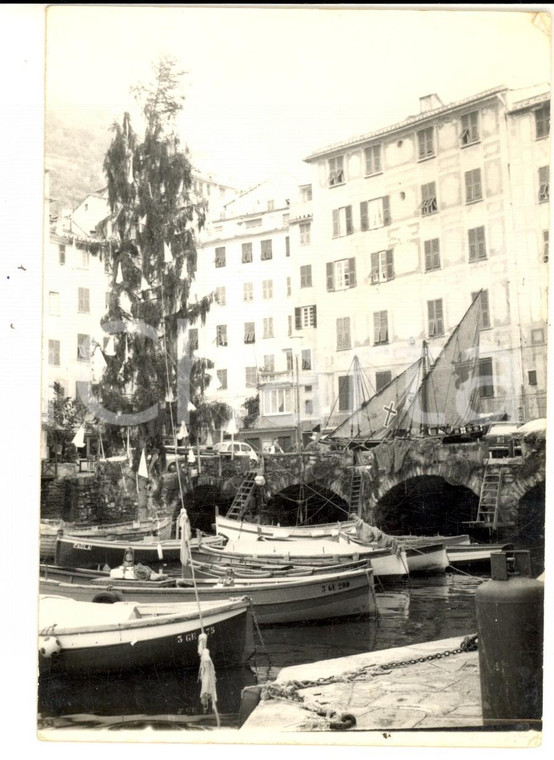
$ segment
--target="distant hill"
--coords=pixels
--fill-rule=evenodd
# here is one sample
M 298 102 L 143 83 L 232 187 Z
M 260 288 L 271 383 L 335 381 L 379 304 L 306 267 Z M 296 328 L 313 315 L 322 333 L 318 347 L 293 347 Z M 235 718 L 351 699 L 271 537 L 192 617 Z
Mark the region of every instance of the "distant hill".
M 50 170 L 50 184 L 51 210 L 56 212 L 63 208 L 73 209 L 88 193 L 105 187 L 106 181 L 102 168 L 105 155 L 111 141 L 110 122 L 105 120 L 105 127 L 96 118 L 90 119 L 90 125 L 84 126 L 74 123 L 54 113 L 47 113 L 45 128 L 45 158 L 46 168 Z

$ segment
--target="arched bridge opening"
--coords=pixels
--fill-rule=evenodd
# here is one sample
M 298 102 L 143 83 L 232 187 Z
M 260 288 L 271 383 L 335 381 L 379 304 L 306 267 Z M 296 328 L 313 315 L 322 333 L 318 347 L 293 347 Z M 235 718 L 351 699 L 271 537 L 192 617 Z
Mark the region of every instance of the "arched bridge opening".
M 545 539 L 545 481 L 537 483 L 520 498 L 517 517 L 511 539 L 516 544 L 544 551 Z
M 293 526 L 299 524 L 314 524 L 346 520 L 348 513 L 348 505 L 346 501 L 333 491 L 322 486 L 312 483 L 297 483 L 289 486 L 272 495 L 264 506 L 264 518 L 273 523 L 278 523 L 284 526 Z
M 467 522 L 475 519 L 479 500 L 475 493 L 465 486 L 451 484 L 439 476 L 418 476 L 406 480 L 394 486 L 379 499 L 374 511 L 375 525 L 385 532 L 389 532 L 398 535 L 410 534 L 425 535 L 454 535 L 469 532 Z

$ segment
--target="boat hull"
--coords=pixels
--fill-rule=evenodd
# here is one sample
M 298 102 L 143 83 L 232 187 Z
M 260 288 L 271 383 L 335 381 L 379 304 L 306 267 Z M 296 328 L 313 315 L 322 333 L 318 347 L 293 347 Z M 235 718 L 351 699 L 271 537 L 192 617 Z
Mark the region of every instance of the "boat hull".
M 445 572 L 449 564 L 449 559 L 444 544 L 437 544 L 421 545 L 417 547 L 406 548 L 406 555 L 410 574 L 425 573 L 441 573 Z
M 454 566 L 477 565 L 490 564 L 491 552 L 514 549 L 512 544 L 470 544 L 468 545 L 455 545 L 446 547 L 450 565 Z
M 39 652 L 39 668 L 41 673 L 48 672 L 86 673 L 131 670 L 139 668 L 164 667 L 194 668 L 199 666 L 198 637 L 202 631 L 197 614 L 193 617 L 176 614 L 162 616 L 165 620 L 147 619 L 136 621 L 138 625 L 122 623 L 116 626 L 109 626 L 102 630 L 100 626 L 93 626 L 94 630 L 78 629 L 54 629 L 52 634 L 59 642 L 62 651 L 47 658 Z M 235 609 L 226 610 L 224 604 L 219 612 L 208 612 L 203 614 L 203 630 L 208 636 L 208 646 L 214 666 L 231 666 L 243 663 L 248 655 L 247 646 L 248 631 L 247 626 L 248 607 L 239 603 Z
M 198 593 L 199 602 L 224 601 L 231 597 L 246 596 L 251 600 L 257 622 L 262 625 L 307 622 L 344 617 L 373 615 L 375 610 L 373 571 L 368 568 L 348 572 L 280 580 L 272 579 L 229 586 L 205 581 L 197 583 L 197 593 L 190 581 L 184 579 L 181 586 L 156 585 L 156 583 L 119 581 L 109 578 L 85 579 L 83 583 L 77 572 L 64 581 L 42 577 L 40 581 L 40 593 L 58 595 L 83 601 L 92 601 L 102 596 L 107 599 L 148 603 L 173 603 L 193 601 Z
M 45 520 L 40 523 L 40 557 L 44 559 L 53 558 L 56 552 L 56 542 L 59 531 L 63 531 L 64 536 L 74 538 L 102 539 L 106 540 L 133 541 L 140 540 L 149 536 L 155 536 L 160 540 L 168 540 L 171 535 L 171 518 L 167 517 L 158 520 L 154 519 L 143 521 L 103 524 L 105 525 L 82 525 L 53 520 Z

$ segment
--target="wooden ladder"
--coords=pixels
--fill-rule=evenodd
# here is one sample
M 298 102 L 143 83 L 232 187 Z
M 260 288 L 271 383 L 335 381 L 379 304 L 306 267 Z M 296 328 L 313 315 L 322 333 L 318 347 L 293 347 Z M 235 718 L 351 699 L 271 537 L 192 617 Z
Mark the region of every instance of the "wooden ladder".
M 499 522 L 500 510 L 500 495 L 502 484 L 513 481 L 513 475 L 509 467 L 500 465 L 485 465 L 485 470 L 481 487 L 477 516 L 470 524 L 491 528 L 496 531 L 499 527 L 508 527 L 514 523 Z
M 254 471 L 247 472 L 240 485 L 240 486 L 235 495 L 232 503 L 226 515 L 227 518 L 236 519 L 240 519 L 244 514 L 255 487 L 255 482 L 256 472 Z
M 352 512 L 355 510 L 358 515 L 360 514 L 360 510 L 362 493 L 362 478 L 360 472 L 352 470 L 350 489 L 350 496 L 349 505 Z

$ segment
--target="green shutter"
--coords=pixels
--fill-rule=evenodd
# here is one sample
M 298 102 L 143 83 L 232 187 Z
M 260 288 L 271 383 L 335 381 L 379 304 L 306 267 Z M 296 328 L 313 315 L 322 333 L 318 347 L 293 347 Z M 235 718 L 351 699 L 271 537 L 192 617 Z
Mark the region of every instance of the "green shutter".
M 362 231 L 367 231 L 369 226 L 368 223 L 368 205 L 366 201 L 360 203 L 360 222 Z
M 346 234 L 348 235 L 353 233 L 352 211 L 352 207 L 353 206 L 349 205 L 345 207 L 346 227 Z
M 383 225 L 391 225 L 390 202 L 389 196 L 385 196 L 382 198 L 383 218 Z
M 334 291 L 334 282 L 333 263 L 328 261 L 326 265 L 327 287 L 327 291 Z
M 355 287 L 357 283 L 356 278 L 356 267 L 355 258 L 353 257 L 349 259 L 349 287 Z
M 295 311 L 295 329 L 300 331 L 301 327 L 301 308 L 296 306 Z

